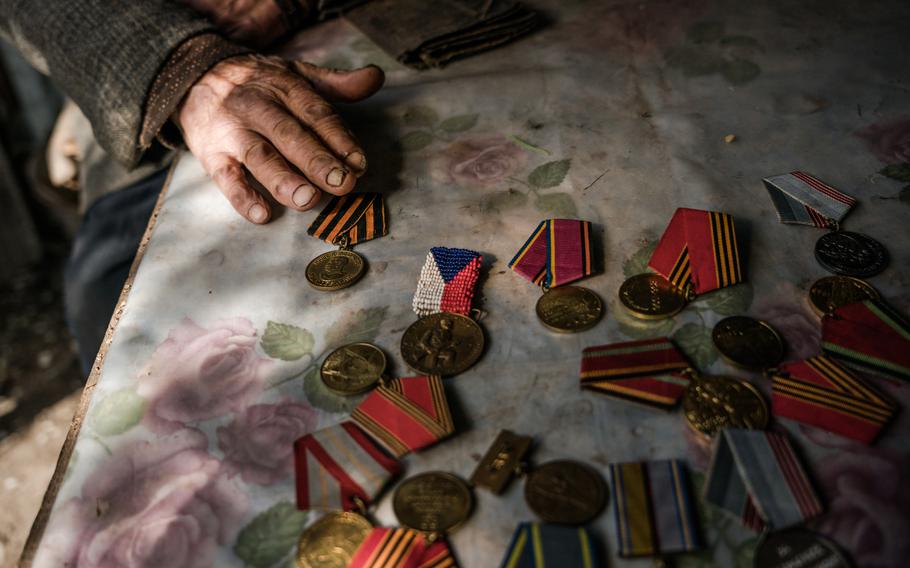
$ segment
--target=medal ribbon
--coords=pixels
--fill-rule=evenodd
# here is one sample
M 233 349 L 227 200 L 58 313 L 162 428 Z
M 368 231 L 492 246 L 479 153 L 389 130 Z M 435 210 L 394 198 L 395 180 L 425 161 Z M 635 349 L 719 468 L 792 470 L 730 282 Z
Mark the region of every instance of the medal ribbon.
M 864 382 L 828 357 L 818 356 L 809 359 L 784 365 L 772 375 L 772 408 L 775 415 L 813 426 L 868 444 L 872 442 L 896 411 L 896 406 L 878 394 Z
M 782 433 L 728 428 L 721 431 L 707 475 L 704 488 L 704 500 L 740 519 L 746 527 L 760 532 L 766 527 L 775 530 L 793 526 L 821 514 L 822 507 L 787 438 Z
M 659 338 L 590 347 L 583 350 L 580 377 L 581 388 L 623 399 L 667 409 L 673 408 L 682 396 L 689 382 L 689 377 L 682 372 L 692 367 L 669 339 Z
M 471 309 L 475 286 L 478 280 L 483 259 L 480 253 L 466 249 L 439 247 L 434 247 L 429 252 L 421 272 L 412 305 L 414 312 L 421 317 L 441 312 L 447 312 L 468 315 Z
M 535 284 L 548 288 L 560 286 L 583 278 L 593 273 L 593 267 L 591 251 L 591 222 L 568 219 L 549 219 L 542 221 L 509 263 L 509 267 L 517 273 Z
M 386 385 L 374 389 L 352 412 L 351 419 L 377 442 L 398 458 L 431 445 L 453 433 L 454 426 L 447 402 L 441 376 L 421 376 L 392 380 Z
M 338 244 L 343 237 L 347 236 L 347 245 L 353 246 L 358 243 L 385 236 L 388 232 L 386 221 L 386 210 L 382 193 L 365 192 L 333 197 L 316 218 L 307 230 L 308 234 L 334 245 Z
M 793 172 L 769 177 L 762 180 L 777 212 L 780 222 L 791 224 L 800 224 L 824 228 L 835 228 L 847 214 L 856 202 L 856 200 L 814 177 L 802 171 Z
M 691 551 L 699 549 L 697 516 L 689 494 L 686 472 L 680 460 L 661 460 L 646 462 L 618 463 L 610 465 L 611 485 L 615 507 L 619 553 L 621 557 L 652 556 Z
M 881 300 L 867 300 L 842 306 L 822 319 L 822 350 L 830 356 L 849 364 L 870 369 L 910 381 L 910 324 Z
M 518 525 L 502 562 L 499 568 L 536 568 L 545 567 L 574 568 L 595 568 L 601 566 L 590 536 L 584 526 L 574 527 L 524 522 Z
M 300 510 L 321 509 L 339 509 L 347 511 L 357 509 L 355 497 L 367 504 L 371 503 L 389 480 L 401 471 L 400 463 L 385 455 L 358 426 L 351 422 L 346 421 L 299 438 L 294 445 L 294 452 L 296 479 L 297 505 Z
M 693 289 L 697 295 L 716 289 L 736 284 L 743 281 L 740 258 L 733 217 L 726 213 L 680 208 L 674 214 L 647 265 L 666 278 L 676 287 L 682 290 Z
M 402 528 L 389 528 L 375 527 L 357 550 L 347 568 L 456 568 L 456 564 L 449 548 L 445 541 L 439 540 L 429 544 L 419 531 Z

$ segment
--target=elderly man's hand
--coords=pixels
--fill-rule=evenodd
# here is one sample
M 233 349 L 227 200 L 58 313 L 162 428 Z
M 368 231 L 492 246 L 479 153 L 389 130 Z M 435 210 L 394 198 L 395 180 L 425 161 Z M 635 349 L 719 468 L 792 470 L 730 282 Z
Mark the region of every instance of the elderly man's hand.
M 340 196 L 353 190 L 356 178 L 366 169 L 366 159 L 363 151 L 328 101 L 353 102 L 370 96 L 380 88 L 385 78 L 380 68 L 371 66 L 351 71 L 337 71 L 299 62 L 287 62 L 275 57 L 244 55 L 224 60 L 201 77 L 190 90 L 176 113 L 175 120 L 183 132 L 186 144 L 237 211 L 253 223 L 267 223 L 271 214 L 268 202 L 249 184 L 245 169 L 280 203 L 295 210 L 306 210 L 318 203 L 322 190 Z

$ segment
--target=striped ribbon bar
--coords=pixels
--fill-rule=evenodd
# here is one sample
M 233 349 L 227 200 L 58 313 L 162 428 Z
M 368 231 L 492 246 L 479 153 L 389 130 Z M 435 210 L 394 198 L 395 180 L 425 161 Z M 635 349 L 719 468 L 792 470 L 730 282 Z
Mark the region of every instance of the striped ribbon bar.
M 770 196 L 779 218 L 782 223 L 807 225 L 822 228 L 835 228 L 855 204 L 856 200 L 807 173 L 800 171 L 794 171 L 790 173 L 767 177 L 762 180 Z
M 369 505 L 389 480 L 401 471 L 400 463 L 384 454 L 357 425 L 348 420 L 299 438 L 294 445 L 297 503 L 300 510 L 329 509 L 353 510 L 358 508 L 357 499 Z
M 727 213 L 681 208 L 676 210 L 647 265 L 666 278 L 676 287 L 682 290 L 692 289 L 697 295 L 744 281 L 733 217 Z
M 700 546 L 698 535 L 697 515 L 690 496 L 686 471 L 680 460 L 660 460 L 647 462 L 618 463 L 610 465 L 613 500 L 615 507 L 619 552 L 622 557 L 655 556 L 697 550 Z
M 457 564 L 446 542 L 441 540 L 428 543 L 419 531 L 402 528 L 384 528 L 378 527 L 373 529 L 357 550 L 347 568 L 456 568 Z
M 704 486 L 704 500 L 739 518 L 745 526 L 759 532 L 767 528 L 777 530 L 801 523 L 820 514 L 822 507 L 787 438 L 782 433 L 730 428 L 722 430 L 717 442 Z
M 480 253 L 466 249 L 439 247 L 434 247 L 429 252 L 421 272 L 412 305 L 414 312 L 421 317 L 441 312 L 447 312 L 468 315 L 471 309 L 475 286 L 478 280 L 483 259 Z
M 524 522 L 518 525 L 500 568 L 599 568 L 598 556 L 588 531 L 583 527 L 574 527 Z
M 398 458 L 431 445 L 453 433 L 454 426 L 447 402 L 441 376 L 421 376 L 393 380 L 373 390 L 352 412 L 351 419 L 377 442 Z
M 883 427 L 890 421 L 896 411 L 896 405 L 879 394 L 863 381 L 828 357 L 819 356 L 785 365 L 772 375 L 772 408 L 775 415 L 820 428 L 836 434 L 868 444 L 875 440 Z
M 386 210 L 382 194 L 373 192 L 365 192 L 333 197 L 316 218 L 307 230 L 308 234 L 335 245 L 340 244 L 343 237 L 347 237 L 347 245 L 352 246 L 358 243 L 385 236 L 388 232 Z
M 867 300 L 862 302 L 842 306 L 822 319 L 822 350 L 827 354 L 848 364 L 884 373 L 906 380 L 910 380 L 910 323 L 881 300 Z
M 525 243 L 509 263 L 509 268 L 535 284 L 547 288 L 560 286 L 583 278 L 593 273 L 593 267 L 591 251 L 591 222 L 568 219 L 548 219 L 541 222 Z
M 580 376 L 581 388 L 622 399 L 645 404 L 666 410 L 671 409 L 677 405 L 689 382 L 689 377 L 682 372 L 692 367 L 687 360 L 668 338 L 658 338 L 591 347 L 583 349 Z

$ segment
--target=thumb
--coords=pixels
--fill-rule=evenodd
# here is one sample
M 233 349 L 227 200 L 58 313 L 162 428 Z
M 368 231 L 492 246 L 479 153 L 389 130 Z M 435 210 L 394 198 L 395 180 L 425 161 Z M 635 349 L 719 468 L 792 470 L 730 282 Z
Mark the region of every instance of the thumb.
M 346 102 L 355 102 L 367 98 L 380 89 L 384 82 L 385 75 L 381 68 L 375 65 L 370 65 L 354 70 L 340 70 L 321 67 L 303 61 L 294 61 L 293 65 L 295 70 L 311 82 L 318 93 L 329 101 Z

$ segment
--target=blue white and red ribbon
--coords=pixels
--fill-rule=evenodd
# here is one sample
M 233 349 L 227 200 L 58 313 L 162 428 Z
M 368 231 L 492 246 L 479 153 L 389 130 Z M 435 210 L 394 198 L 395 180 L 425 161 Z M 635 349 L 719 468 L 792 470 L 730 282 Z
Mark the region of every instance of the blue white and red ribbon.
M 428 254 L 419 279 L 412 306 L 415 313 L 421 317 L 441 312 L 445 312 L 468 315 L 471 309 L 475 286 L 478 279 L 483 259 L 482 255 L 475 251 L 457 248 L 433 247 Z

